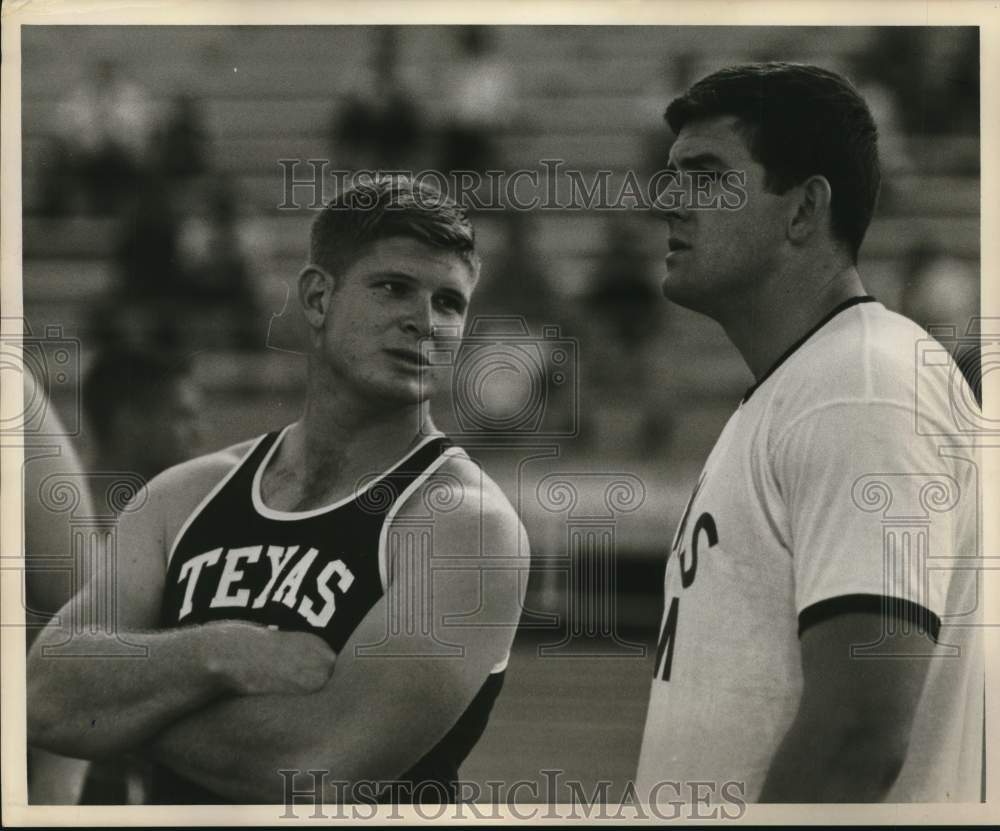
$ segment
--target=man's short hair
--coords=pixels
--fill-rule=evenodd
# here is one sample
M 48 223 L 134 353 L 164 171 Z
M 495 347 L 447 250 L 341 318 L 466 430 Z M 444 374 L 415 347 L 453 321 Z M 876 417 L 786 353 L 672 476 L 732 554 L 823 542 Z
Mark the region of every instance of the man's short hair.
M 730 66 L 701 79 L 668 106 L 665 117 L 675 135 L 689 122 L 720 116 L 735 116 L 753 159 L 762 165 L 766 172 L 765 184 L 770 192 L 783 193 L 813 175 L 824 175 L 832 190 L 831 213 L 833 236 L 844 243 L 855 262 L 875 208 L 880 185 L 876 126 L 864 99 L 847 80 L 833 72 L 815 66 L 775 62 Z
M 432 247 L 455 253 L 467 265 L 474 276 L 478 275 L 480 262 L 475 246 L 474 230 L 463 208 L 429 184 L 400 176 L 365 180 L 354 184 L 330 201 L 317 216 L 312 224 L 310 240 L 310 262 L 334 274 L 342 273 L 376 241 L 393 237 L 409 237 Z
M 87 372 L 82 389 L 82 404 L 90 429 L 100 445 L 105 446 L 112 440 L 117 416 L 124 411 L 152 414 L 157 412 L 157 407 L 169 385 L 188 377 L 192 371 L 192 363 L 188 357 L 181 355 L 167 355 L 140 348 L 110 346 L 97 355 Z

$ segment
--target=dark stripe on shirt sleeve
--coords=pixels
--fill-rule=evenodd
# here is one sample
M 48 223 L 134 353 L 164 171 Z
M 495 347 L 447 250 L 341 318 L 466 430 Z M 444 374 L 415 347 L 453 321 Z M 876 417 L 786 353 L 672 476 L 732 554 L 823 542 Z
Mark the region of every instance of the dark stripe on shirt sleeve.
M 859 612 L 867 612 L 895 618 L 900 621 L 912 624 L 917 627 L 919 631 L 928 633 L 934 641 L 938 641 L 941 624 L 939 616 L 925 607 L 909 600 L 888 596 L 864 594 L 850 594 L 827 599 L 808 606 L 799 615 L 798 633 L 799 637 L 810 627 L 844 613 Z

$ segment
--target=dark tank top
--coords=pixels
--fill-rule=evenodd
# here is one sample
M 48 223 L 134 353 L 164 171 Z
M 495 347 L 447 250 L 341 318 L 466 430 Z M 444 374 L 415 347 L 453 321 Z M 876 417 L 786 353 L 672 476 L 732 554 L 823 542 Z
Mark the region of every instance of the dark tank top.
M 194 512 L 179 532 L 168 565 L 160 623 L 165 628 L 237 619 L 278 627 L 282 630 L 310 632 L 324 638 L 338 653 L 362 619 L 384 593 L 385 562 L 380 563 L 383 526 L 391 513 L 441 462 L 450 442 L 443 436 L 429 437 L 398 464 L 347 499 L 317 510 L 291 513 L 272 510 L 263 505 L 258 491 L 262 472 L 282 435 L 278 431 L 262 437 Z M 378 801 L 455 800 L 459 766 L 483 733 L 505 675 L 501 668 L 491 673 L 469 706 L 442 740 L 400 778 L 404 783 L 382 793 Z M 231 801 L 157 764 L 152 772 L 151 804 L 219 804 Z

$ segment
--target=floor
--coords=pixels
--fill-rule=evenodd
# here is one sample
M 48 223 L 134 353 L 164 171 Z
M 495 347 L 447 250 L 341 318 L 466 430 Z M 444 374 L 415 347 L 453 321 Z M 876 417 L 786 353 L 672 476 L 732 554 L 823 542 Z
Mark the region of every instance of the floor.
M 481 786 L 483 803 L 493 801 L 487 780 L 503 781 L 508 791 L 515 782 L 525 780 L 536 783 L 537 790 L 526 784 L 511 795 L 517 803 L 559 801 L 570 793 L 568 783 L 577 781 L 589 797 L 598 781 L 610 782 L 609 794 L 620 794 L 626 782 L 635 776 L 652 670 L 652 653 L 647 645 L 643 654 L 621 657 L 541 655 L 537 639 L 520 639 L 512 653 L 503 690 L 495 706 L 487 731 L 461 769 L 461 779 Z

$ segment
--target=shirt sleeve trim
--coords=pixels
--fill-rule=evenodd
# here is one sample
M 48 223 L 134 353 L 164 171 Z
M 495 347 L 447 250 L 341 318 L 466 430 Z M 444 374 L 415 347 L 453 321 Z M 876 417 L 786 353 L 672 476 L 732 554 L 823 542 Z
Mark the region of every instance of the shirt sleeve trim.
M 801 611 L 798 617 L 798 633 L 799 639 L 810 627 L 842 614 L 858 612 L 876 614 L 914 625 L 920 633 L 928 633 L 937 644 L 941 625 L 940 617 L 926 607 L 906 599 L 892 596 L 869 594 L 850 594 L 829 598 L 812 604 Z

